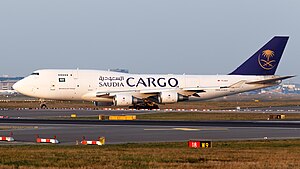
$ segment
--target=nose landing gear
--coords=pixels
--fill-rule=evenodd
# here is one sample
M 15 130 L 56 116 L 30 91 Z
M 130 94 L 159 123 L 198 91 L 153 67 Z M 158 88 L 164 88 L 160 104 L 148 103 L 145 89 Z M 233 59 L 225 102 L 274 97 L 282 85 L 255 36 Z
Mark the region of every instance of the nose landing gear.
M 48 108 L 45 101 L 44 100 L 40 100 L 40 108 L 43 109 L 47 109 Z

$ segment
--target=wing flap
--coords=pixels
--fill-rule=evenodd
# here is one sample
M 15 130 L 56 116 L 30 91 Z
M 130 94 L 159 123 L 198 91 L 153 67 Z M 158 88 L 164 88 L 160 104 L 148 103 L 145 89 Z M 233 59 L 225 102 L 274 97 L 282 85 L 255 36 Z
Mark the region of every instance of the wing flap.
M 145 90 L 140 90 L 139 92 L 142 94 L 157 94 L 164 91 L 173 91 L 177 89 L 172 88 L 168 88 L 166 89 L 159 89 Z

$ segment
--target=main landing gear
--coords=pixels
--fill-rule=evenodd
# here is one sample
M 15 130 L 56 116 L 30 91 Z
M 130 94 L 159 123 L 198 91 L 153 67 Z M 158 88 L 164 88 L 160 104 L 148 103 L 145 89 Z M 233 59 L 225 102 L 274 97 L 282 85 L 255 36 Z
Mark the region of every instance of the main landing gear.
M 136 109 L 138 110 L 143 109 L 147 109 L 151 110 L 155 109 L 159 109 L 159 107 L 156 103 L 152 102 L 143 102 L 145 103 L 136 104 L 132 106 L 129 106 L 130 109 Z

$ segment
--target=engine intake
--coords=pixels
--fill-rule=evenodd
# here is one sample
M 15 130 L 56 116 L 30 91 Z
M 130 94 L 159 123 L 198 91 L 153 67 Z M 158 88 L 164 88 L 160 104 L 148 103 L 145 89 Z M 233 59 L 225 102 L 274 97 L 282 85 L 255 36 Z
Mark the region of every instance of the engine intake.
M 144 100 L 140 99 L 128 94 L 119 94 L 115 96 L 113 100 L 113 105 L 116 106 L 129 106 L 135 104 L 142 103 L 143 101 Z
M 176 92 L 161 92 L 158 98 L 158 102 L 161 103 L 175 103 L 180 101 L 184 101 L 189 99 L 189 97 L 187 96 L 182 95 Z

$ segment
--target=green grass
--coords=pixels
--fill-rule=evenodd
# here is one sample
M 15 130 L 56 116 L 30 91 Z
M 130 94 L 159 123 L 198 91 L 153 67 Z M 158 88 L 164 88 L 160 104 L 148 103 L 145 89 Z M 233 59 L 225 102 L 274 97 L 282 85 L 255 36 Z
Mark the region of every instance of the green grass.
M 267 120 L 271 114 L 275 114 L 273 113 L 237 113 L 227 112 L 223 113 L 215 112 L 160 112 L 162 113 L 141 114 L 137 114 L 137 119 L 140 120 L 190 120 L 194 121 L 199 120 Z M 76 118 L 66 117 L 56 117 L 51 119 L 62 119 L 81 120 L 98 120 L 98 116 L 88 116 L 90 117 L 82 116 L 77 116 Z M 284 120 L 300 120 L 300 113 L 288 113 L 284 115 L 286 115 L 286 119 Z M 281 112 L 277 114 L 285 114 Z
M 286 99 L 282 102 L 279 98 L 278 100 L 268 101 L 261 101 L 257 102 L 251 101 L 213 101 L 191 102 L 181 102 L 173 104 L 170 104 L 160 105 L 160 108 L 163 109 L 169 108 L 176 109 L 200 109 L 198 110 L 207 109 L 212 109 L 216 110 L 221 109 L 235 109 L 236 107 L 247 108 L 253 107 L 288 106 L 299 106 L 300 104 L 300 100 L 292 100 Z M 80 101 L 47 101 L 47 104 L 49 108 L 86 108 L 97 109 L 101 109 L 104 107 L 97 107 L 92 104 L 92 102 Z M 0 104 L 0 108 L 38 108 L 41 102 L 37 101 L 1 101 Z M 112 106 L 111 108 L 117 108 Z M 124 107 L 122 108 L 126 108 L 128 107 Z
M 157 143 L 135 144 L 108 145 L 102 146 L 64 146 L 42 145 L 6 146 L 0 146 L 0 168 L 43 168 L 47 167 L 54 168 L 300 168 L 300 163 L 299 159 L 300 155 L 300 140 L 276 140 L 272 141 L 241 141 L 213 142 L 213 148 L 207 149 L 192 149 L 187 147 L 187 142 L 171 143 Z
M 145 114 L 137 115 L 137 119 L 144 120 L 266 120 L 270 117 L 268 116 L 275 113 L 231 113 L 227 112 L 225 113 L 205 112 L 161 112 L 163 113 Z M 285 114 L 287 120 L 299 120 L 300 118 L 300 114 L 298 113 L 291 113 L 289 114 Z M 279 113 L 277 114 L 281 114 L 283 113 Z

